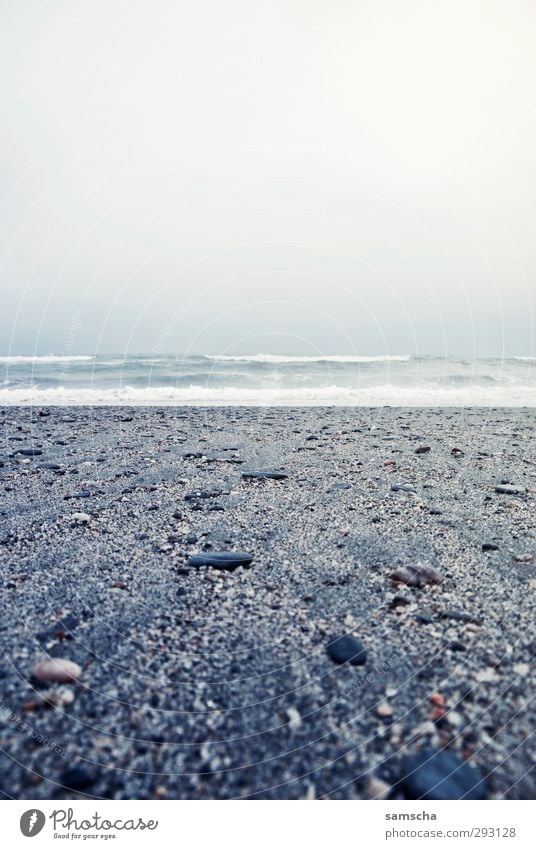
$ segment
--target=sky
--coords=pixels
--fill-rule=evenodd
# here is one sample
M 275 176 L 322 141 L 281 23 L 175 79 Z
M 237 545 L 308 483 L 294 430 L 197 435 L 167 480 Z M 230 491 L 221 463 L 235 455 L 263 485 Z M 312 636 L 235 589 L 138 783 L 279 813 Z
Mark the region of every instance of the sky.
M 536 50 L 536 7 L 532 0 L 285 0 L 226 2 L 199 0 L 48 0 L 0 0 L 0 349 L 3 354 L 169 353 L 416 354 L 487 356 L 535 355 L 534 327 L 536 292 Z

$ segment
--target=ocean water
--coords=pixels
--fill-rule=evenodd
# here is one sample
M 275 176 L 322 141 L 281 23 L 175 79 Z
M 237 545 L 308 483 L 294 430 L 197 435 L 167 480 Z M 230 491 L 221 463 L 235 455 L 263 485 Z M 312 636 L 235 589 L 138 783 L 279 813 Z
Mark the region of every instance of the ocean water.
M 0 356 L 0 402 L 4 405 L 208 405 L 304 406 L 325 405 L 348 406 L 477 406 L 536 407 L 536 357 L 469 359 L 402 355 L 380 356 L 284 356 L 257 354 L 249 356 L 216 355 L 160 356 Z

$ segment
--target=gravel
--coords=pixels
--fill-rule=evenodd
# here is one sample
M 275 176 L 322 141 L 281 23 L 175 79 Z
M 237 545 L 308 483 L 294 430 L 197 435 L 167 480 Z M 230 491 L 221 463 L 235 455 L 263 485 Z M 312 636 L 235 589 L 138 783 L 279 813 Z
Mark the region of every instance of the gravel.
M 46 417 L 28 408 L 3 410 L 0 462 L 0 561 L 2 593 L 0 686 L 0 789 L 8 799 L 120 798 L 403 798 L 416 792 L 406 780 L 408 759 L 431 751 L 441 770 L 440 792 L 448 799 L 466 761 L 474 787 L 488 799 L 535 799 L 534 687 L 536 544 L 534 524 L 536 460 L 532 411 L 505 410 L 90 408 L 48 408 Z M 335 634 L 360 640 L 366 649 L 366 665 L 335 664 L 325 650 Z M 34 678 L 34 669 L 50 657 L 77 665 L 69 684 Z M 254 562 L 220 570 L 213 556 L 227 552 L 252 556 Z M 82 497 L 85 512 L 77 512 L 73 495 Z M 414 569 L 424 563 L 431 582 Z

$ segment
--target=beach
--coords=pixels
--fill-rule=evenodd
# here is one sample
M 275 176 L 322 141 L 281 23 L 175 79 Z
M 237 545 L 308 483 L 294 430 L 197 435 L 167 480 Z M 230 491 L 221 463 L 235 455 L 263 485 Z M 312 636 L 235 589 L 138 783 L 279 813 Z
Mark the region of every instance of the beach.
M 0 560 L 2 578 L 1 749 L 0 789 L 7 799 L 215 799 L 412 798 L 403 771 L 409 753 L 444 749 L 479 772 L 488 799 L 536 799 L 534 673 L 536 573 L 535 509 L 536 459 L 533 410 L 496 408 L 202 407 L 10 407 L 2 408 Z M 335 636 L 354 635 L 367 653 L 356 663 L 337 663 L 328 649 Z M 34 672 L 49 657 L 72 661 L 78 671 L 58 682 Z M 212 556 L 241 552 L 237 562 Z

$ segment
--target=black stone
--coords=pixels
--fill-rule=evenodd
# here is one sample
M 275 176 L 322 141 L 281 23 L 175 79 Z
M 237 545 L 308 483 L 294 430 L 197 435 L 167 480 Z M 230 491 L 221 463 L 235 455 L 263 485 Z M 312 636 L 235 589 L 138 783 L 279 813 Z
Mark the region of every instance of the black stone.
M 402 775 L 398 783 L 407 799 L 442 800 L 482 800 L 486 798 L 485 784 L 478 771 L 450 752 L 429 748 L 405 758 L 402 765 Z
M 189 561 L 189 566 L 195 567 L 204 566 L 211 566 L 217 569 L 229 571 L 233 571 L 240 566 L 247 566 L 253 561 L 253 555 L 246 552 L 237 552 L 233 551 L 225 552 L 209 552 L 192 556 Z
M 339 664 L 348 663 L 352 665 L 363 665 L 366 661 L 366 650 L 362 642 L 358 639 L 350 635 L 340 635 L 332 638 L 327 646 L 327 652 L 330 658 L 335 662 Z
M 255 479 L 260 480 L 265 479 L 282 480 L 288 478 L 288 474 L 280 470 L 266 469 L 262 469 L 258 470 L 253 470 L 242 472 L 242 478 L 247 479 Z
M 482 550 L 485 551 L 497 551 L 499 550 L 499 546 L 497 544 L 493 543 L 483 543 L 482 546 Z
M 74 791 L 80 791 L 88 788 L 94 783 L 95 779 L 94 774 L 84 767 L 78 765 L 66 770 L 61 774 L 60 781 L 63 786 Z
M 519 495 L 524 493 L 525 489 L 521 487 L 513 485 L 506 484 L 502 484 L 495 487 L 495 492 L 500 494 L 515 495 Z
M 25 449 L 19 449 L 18 453 L 24 456 L 28 457 L 32 457 L 41 456 L 44 452 L 40 449 L 23 448 Z

